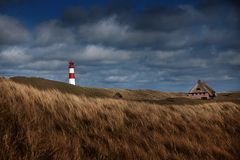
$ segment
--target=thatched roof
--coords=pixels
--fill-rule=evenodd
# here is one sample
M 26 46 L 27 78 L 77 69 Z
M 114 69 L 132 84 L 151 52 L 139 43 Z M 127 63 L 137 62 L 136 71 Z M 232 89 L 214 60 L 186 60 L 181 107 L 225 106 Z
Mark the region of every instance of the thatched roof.
M 112 97 L 118 99 L 120 99 L 124 97 L 118 92 Z
M 195 85 L 190 91 L 189 93 L 203 93 L 207 92 L 210 96 L 215 96 L 215 91 L 204 82 L 200 80 L 198 80 L 198 81 Z

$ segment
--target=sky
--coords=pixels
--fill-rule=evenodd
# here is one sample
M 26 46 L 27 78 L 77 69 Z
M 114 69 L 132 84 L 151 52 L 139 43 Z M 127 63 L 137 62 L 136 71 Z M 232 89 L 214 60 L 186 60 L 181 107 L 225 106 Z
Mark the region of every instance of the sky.
M 75 63 L 76 81 L 77 85 L 93 87 L 108 88 L 149 89 L 174 92 L 188 92 L 195 83 L 200 79 L 206 82 L 214 89 L 219 92 L 240 90 L 240 2 L 235 0 L 125 0 L 26 0 L 0 0 L 0 76 L 10 77 L 15 76 L 40 77 L 68 83 L 68 62 L 72 59 Z

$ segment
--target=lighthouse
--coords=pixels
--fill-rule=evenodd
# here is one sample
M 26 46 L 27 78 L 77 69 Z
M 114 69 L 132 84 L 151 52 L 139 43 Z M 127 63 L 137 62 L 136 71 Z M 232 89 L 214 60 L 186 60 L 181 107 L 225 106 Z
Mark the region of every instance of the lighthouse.
M 71 61 L 69 63 L 69 84 L 75 85 L 75 78 L 74 67 L 74 63 L 75 62 Z

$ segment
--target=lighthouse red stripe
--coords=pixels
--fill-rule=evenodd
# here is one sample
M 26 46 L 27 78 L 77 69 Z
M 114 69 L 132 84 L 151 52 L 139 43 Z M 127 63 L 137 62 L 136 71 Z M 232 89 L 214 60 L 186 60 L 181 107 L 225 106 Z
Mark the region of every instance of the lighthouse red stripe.
M 71 64 L 70 63 L 69 68 L 75 68 L 73 64 Z
M 73 73 L 69 73 L 69 78 L 75 78 L 75 74 Z

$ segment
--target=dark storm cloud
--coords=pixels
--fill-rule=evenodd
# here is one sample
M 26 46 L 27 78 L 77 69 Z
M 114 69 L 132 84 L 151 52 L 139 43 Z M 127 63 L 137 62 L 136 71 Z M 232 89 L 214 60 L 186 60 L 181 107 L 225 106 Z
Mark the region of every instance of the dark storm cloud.
M 88 22 L 94 21 L 103 16 L 103 13 L 101 13 L 105 11 L 101 8 L 93 8 L 89 11 L 84 9 L 79 6 L 75 6 L 75 7 L 68 8 L 64 13 L 62 20 L 63 21 L 65 25 L 71 25 L 82 24 Z
M 13 44 L 22 43 L 28 41 L 30 38 L 30 34 L 26 28 L 17 20 L 11 17 L 4 15 L 0 15 L 0 46 L 2 45 Z
M 35 0 L 0 0 L 0 8 L 2 8 L 6 7 L 10 5 L 14 5 L 12 4 L 17 5 L 22 4 L 32 1 L 37 1 Z
M 0 0 L 0 5 L 4 5 L 10 3 L 18 3 L 26 0 Z
M 240 2 L 237 0 L 210 0 L 212 1 L 207 0 L 203 0 L 199 3 L 198 7 L 205 8 L 213 8 L 219 6 L 226 6 L 226 5 L 234 7 L 240 7 Z
M 45 22 L 38 25 L 36 29 L 36 45 L 50 45 L 56 43 L 72 43 L 74 42 L 75 36 L 71 28 L 67 28 L 60 25 L 58 21 L 54 20 L 46 22 Z
M 106 87 L 120 87 L 145 88 L 171 90 L 181 90 L 185 91 L 196 79 L 201 79 L 221 85 L 224 83 L 234 83 L 229 89 L 239 89 L 236 84 L 240 81 L 239 72 L 240 68 L 239 13 L 239 6 L 237 1 L 219 1 L 201 1 L 195 4 L 176 4 L 172 6 L 157 4 L 136 5 L 135 1 L 111 1 L 103 5 L 94 5 L 87 7 L 79 5 L 66 9 L 61 18 L 45 21 L 40 23 L 30 32 L 18 19 L 8 16 L 0 15 L 0 73 L 4 73 L 4 75 L 33 75 L 53 79 L 67 81 L 67 60 L 74 60 L 77 64 L 76 70 L 79 84 L 91 86 Z M 219 87 L 219 91 L 225 88 Z M 145 0 L 140 3 L 146 4 Z M 20 72 L 15 72 L 17 68 Z M 173 87 L 173 89 L 168 89 L 168 87 Z
M 136 10 L 136 6 L 130 3 L 132 5 L 127 4 L 126 10 L 121 9 L 125 7 L 124 3 L 117 5 L 116 9 L 112 5 L 101 7 L 94 7 L 87 10 L 79 7 L 70 8 L 65 13 L 62 22 L 65 25 L 78 26 L 80 34 L 79 36 L 82 41 L 88 43 L 99 43 L 112 46 L 123 47 L 138 48 L 139 46 L 144 47 L 148 47 L 160 49 L 172 49 L 192 46 L 197 44 L 202 46 L 205 45 L 209 45 L 220 42 L 222 47 L 236 47 L 240 45 L 237 41 L 233 43 L 231 39 L 237 37 L 239 33 L 238 27 L 239 19 L 237 10 L 232 9 L 234 3 L 228 3 L 226 7 L 222 0 L 217 3 L 201 3 L 195 6 L 187 5 L 182 5 L 174 7 L 168 7 L 159 5 L 141 10 Z M 120 36 L 116 36 L 117 33 Z
M 109 17 L 109 16 L 117 14 L 118 15 L 127 15 L 131 14 L 134 8 L 134 2 L 133 0 L 125 1 L 121 1 L 117 0 L 115 1 L 108 1 L 105 6 L 99 5 L 94 5 L 90 7 L 86 8 L 85 8 L 82 6 L 74 6 L 67 9 L 65 11 L 63 14 L 62 21 L 64 25 L 76 25 L 97 21 L 105 17 Z

